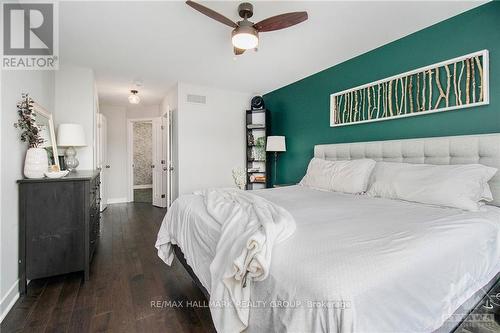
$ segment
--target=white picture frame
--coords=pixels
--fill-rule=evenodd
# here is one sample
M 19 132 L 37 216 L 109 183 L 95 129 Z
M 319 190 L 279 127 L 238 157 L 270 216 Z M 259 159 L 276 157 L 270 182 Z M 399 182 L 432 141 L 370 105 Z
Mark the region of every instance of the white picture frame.
M 55 130 L 52 113 L 51 113 L 36 102 L 33 102 L 32 107 L 33 105 L 33 110 L 37 116 L 38 117 L 40 116 L 46 118 L 49 125 L 49 133 L 52 146 L 52 149 L 54 160 L 55 165 L 59 168 L 60 168 L 58 149 L 56 139 Z

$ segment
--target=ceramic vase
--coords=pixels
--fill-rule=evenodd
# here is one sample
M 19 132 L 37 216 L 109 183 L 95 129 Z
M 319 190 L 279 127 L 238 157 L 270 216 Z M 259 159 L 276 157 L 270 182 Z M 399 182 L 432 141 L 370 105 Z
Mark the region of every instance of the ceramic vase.
M 44 178 L 44 174 L 48 169 L 48 158 L 46 150 L 42 148 L 29 148 L 26 154 L 24 168 L 24 173 L 25 177 L 30 178 Z

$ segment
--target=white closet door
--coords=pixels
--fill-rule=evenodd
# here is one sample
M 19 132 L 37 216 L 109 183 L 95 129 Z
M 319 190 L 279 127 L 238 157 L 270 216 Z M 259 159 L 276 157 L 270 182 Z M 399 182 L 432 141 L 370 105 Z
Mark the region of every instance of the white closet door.
M 170 191 L 171 182 L 169 178 L 170 174 L 169 165 L 170 167 L 170 141 L 169 132 L 170 134 L 169 125 L 169 112 L 167 112 L 161 117 L 162 127 L 162 159 L 161 163 L 162 171 L 162 202 L 162 207 L 169 207 L 171 204 L 171 189 Z
M 153 119 L 153 129 L 152 127 L 153 136 L 152 140 L 153 144 L 153 154 L 152 158 L 153 162 L 152 168 L 153 182 L 153 205 L 160 207 L 166 207 L 165 195 L 163 192 L 163 167 L 162 163 L 163 151 L 162 137 L 163 139 L 162 130 L 162 121 L 160 117 Z
M 101 183 L 100 188 L 100 195 L 101 199 L 100 206 L 100 210 L 103 211 L 107 208 L 108 180 L 109 167 L 107 157 L 107 124 L 106 117 L 102 114 L 98 112 L 97 117 L 97 167 L 100 172 L 100 179 Z

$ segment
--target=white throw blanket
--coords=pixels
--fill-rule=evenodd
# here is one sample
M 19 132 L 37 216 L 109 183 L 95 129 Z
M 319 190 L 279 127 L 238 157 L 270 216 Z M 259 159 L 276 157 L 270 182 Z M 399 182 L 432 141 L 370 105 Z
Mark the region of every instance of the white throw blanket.
M 217 245 L 215 258 L 210 266 L 211 278 L 211 310 L 214 323 L 218 333 L 227 333 L 241 332 L 248 326 L 250 293 L 252 281 L 262 281 L 268 276 L 274 245 L 285 240 L 295 232 L 295 221 L 288 211 L 263 198 L 244 191 L 232 189 L 211 189 L 195 192 L 195 194 L 203 196 L 208 212 L 221 226 L 221 235 Z

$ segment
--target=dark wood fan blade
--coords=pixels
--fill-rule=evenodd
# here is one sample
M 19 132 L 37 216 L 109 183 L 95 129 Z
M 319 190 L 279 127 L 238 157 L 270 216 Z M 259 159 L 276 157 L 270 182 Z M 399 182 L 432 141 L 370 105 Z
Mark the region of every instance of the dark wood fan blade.
M 234 47 L 233 50 L 235 55 L 239 55 L 243 54 L 246 50 L 245 49 L 241 49 Z
M 308 19 L 308 15 L 307 12 L 292 12 L 288 13 L 282 14 L 268 18 L 257 23 L 253 26 L 260 32 L 266 32 L 283 29 L 295 25 L 304 21 Z
M 219 13 L 194 1 L 186 1 L 186 4 L 203 14 L 217 21 L 233 28 L 237 28 L 237 24 L 231 20 Z

